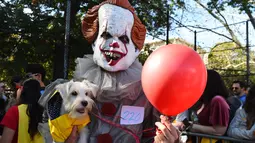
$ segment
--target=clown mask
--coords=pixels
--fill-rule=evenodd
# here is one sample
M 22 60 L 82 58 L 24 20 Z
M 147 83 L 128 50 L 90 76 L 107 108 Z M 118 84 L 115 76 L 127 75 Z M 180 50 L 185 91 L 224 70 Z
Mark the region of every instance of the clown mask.
M 105 4 L 100 7 L 98 12 L 99 24 L 99 28 L 98 35 L 93 45 L 94 54 L 93 56 L 94 62 L 106 70 L 113 72 L 122 70 L 126 70 L 136 59 L 140 52 L 135 46 L 131 38 L 131 31 L 134 24 L 134 17 L 132 13 L 128 10 L 118 6 L 110 4 Z

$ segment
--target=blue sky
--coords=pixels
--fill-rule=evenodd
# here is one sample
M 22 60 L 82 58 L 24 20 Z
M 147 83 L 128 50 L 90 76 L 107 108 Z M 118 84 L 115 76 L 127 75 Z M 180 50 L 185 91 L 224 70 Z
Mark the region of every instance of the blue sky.
M 188 1 L 189 8 L 190 12 L 184 12 L 180 11 L 180 10 L 176 12 L 178 14 L 174 18 L 179 20 L 182 19 L 182 23 L 185 25 L 194 25 L 192 26 L 198 25 L 202 27 L 211 28 L 222 26 L 223 25 L 216 20 L 206 11 L 200 6 L 198 5 L 193 1 Z M 202 32 L 197 34 L 197 44 L 202 47 L 204 48 L 208 48 L 213 46 L 217 43 L 221 42 L 228 41 L 228 39 L 222 37 L 212 33 L 213 32 Z M 229 24 L 238 22 L 245 21 L 249 18 L 246 14 L 240 14 L 238 10 L 238 9 L 231 8 L 227 8 L 222 14 L 224 15 L 227 20 Z M 192 32 L 185 28 L 179 28 L 177 29 L 169 32 L 170 38 L 181 38 L 191 43 L 194 43 L 194 32 Z M 245 22 L 243 23 L 232 26 L 231 27 L 238 38 L 243 45 L 245 45 L 246 36 L 245 31 L 246 33 L 246 27 Z M 249 24 L 249 28 L 250 44 L 251 45 L 255 46 L 255 31 L 252 26 L 253 25 Z M 225 35 L 229 35 L 225 29 L 226 28 L 221 28 L 216 30 L 216 31 Z M 147 42 L 158 41 L 158 39 L 154 39 L 150 36 L 147 36 L 146 41 Z M 160 36 L 160 38 L 165 39 L 165 36 Z M 197 31 L 201 31 L 201 29 L 196 29 Z
M 188 10 L 190 11 L 183 11 L 179 10 L 175 12 L 178 14 L 174 18 L 181 21 L 184 25 L 191 25 L 195 26 L 198 25 L 202 27 L 211 28 L 222 26 L 222 24 L 216 20 L 206 11 L 192 0 L 186 0 L 186 1 L 188 5 Z M 208 49 L 216 44 L 220 42 L 229 41 L 229 40 L 221 36 L 220 36 L 208 31 L 204 31 L 206 32 L 201 32 L 197 34 L 197 44 L 202 47 L 206 49 Z M 228 22 L 230 24 L 248 20 L 248 16 L 245 14 L 240 14 L 238 10 L 230 7 L 223 12 L 222 13 Z M 181 38 L 191 43 L 194 43 L 194 32 L 189 30 L 185 28 L 177 28 L 176 30 L 172 31 L 169 32 L 170 39 L 171 38 Z M 246 27 L 245 22 L 243 23 L 231 26 L 231 28 L 237 36 L 240 41 L 244 46 L 246 42 Z M 249 37 L 250 45 L 253 45 L 252 49 L 255 49 L 255 31 L 252 26 L 253 25 L 249 24 Z M 152 37 L 147 35 L 145 43 L 149 42 L 158 41 L 160 40 L 156 38 L 155 39 Z M 229 36 L 228 32 L 223 28 L 221 28 L 214 31 Z M 26 8 L 24 12 L 28 13 L 32 13 L 30 9 Z M 203 31 L 201 29 L 197 29 L 191 28 L 192 30 L 201 31 Z M 165 39 L 165 36 L 160 36 L 161 39 Z M 205 3 L 208 0 L 204 0 Z M 169 21 L 173 22 L 175 21 L 171 20 Z M 174 27 L 177 24 L 173 24 Z

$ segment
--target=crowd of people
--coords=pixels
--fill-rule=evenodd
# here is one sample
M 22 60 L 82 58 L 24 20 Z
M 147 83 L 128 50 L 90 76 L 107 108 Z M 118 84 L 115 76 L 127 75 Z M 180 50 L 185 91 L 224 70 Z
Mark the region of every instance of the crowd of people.
M 5 91 L 6 86 L 3 81 L 1 84 L 0 99 L 0 118 L 1 122 L 0 135 L 0 143 L 15 143 L 22 142 L 20 143 L 30 142 L 30 140 L 34 140 L 34 143 L 42 143 L 43 139 L 38 130 L 38 126 L 41 121 L 42 123 L 43 108 L 37 103 L 42 94 L 45 87 L 43 81 L 45 77 L 45 70 L 42 65 L 38 64 L 28 64 L 26 71 L 26 75 L 23 79 L 21 76 L 15 76 L 13 77 L 9 86 L 13 93 L 7 97 L 4 91 Z
M 187 130 L 193 132 L 222 136 L 225 135 L 231 137 L 240 139 L 253 140 L 255 139 L 255 106 L 252 105 L 255 104 L 255 86 L 248 87 L 243 81 L 233 81 L 232 88 L 232 92 L 229 93 L 220 75 L 215 70 L 207 70 L 208 76 L 206 87 L 201 97 L 197 103 L 185 112 L 178 114 L 173 124 L 176 127 L 181 131 Z M 10 86 L 15 92 L 9 96 L 6 96 L 4 90 L 6 86 L 2 81 L 0 84 L 0 119 L 1 121 L 0 136 L 1 134 L 0 143 L 16 143 L 20 140 L 31 140 L 32 137 L 37 143 L 44 142 L 37 128 L 43 117 L 43 108 L 37 103 L 46 86 L 43 81 L 45 77 L 45 70 L 40 64 L 32 64 L 27 70 L 26 78 L 21 78 L 21 76 L 14 76 L 11 82 Z M 201 143 L 205 143 L 209 142 L 209 138 L 201 138 Z M 187 142 L 194 142 L 194 138 L 190 137 Z M 212 142 L 215 143 L 219 141 L 213 138 Z M 231 111 L 235 113 L 231 117 Z M 233 98 L 236 100 L 228 100 Z
M 226 135 L 235 138 L 250 140 L 255 140 L 255 105 L 255 86 L 247 87 L 242 81 L 234 81 L 232 87 L 232 94 L 229 93 L 219 73 L 213 70 L 207 70 L 207 83 L 204 91 L 199 101 L 186 111 L 177 115 L 174 122 L 170 122 L 170 118 L 160 114 L 158 110 L 152 106 L 144 93 L 141 81 L 141 77 L 143 66 L 138 60 L 138 56 L 143 47 L 146 36 L 146 28 L 136 14 L 134 9 L 128 0 L 106 0 L 88 10 L 82 21 L 82 32 L 85 39 L 92 45 L 93 55 L 84 55 L 84 57 L 76 59 L 76 67 L 71 81 L 81 82 L 89 86 L 96 85 L 97 89 L 91 98 L 93 98 L 95 112 L 90 111 L 89 120 L 83 127 L 88 126 L 89 130 L 82 141 L 87 141 L 91 143 L 160 143 L 172 143 L 183 142 L 180 137 L 182 131 L 187 131 L 207 134 L 219 136 Z M 55 87 L 60 85 L 63 79 L 56 80 L 46 87 L 44 82 L 46 73 L 42 65 L 38 64 L 29 64 L 27 68 L 25 77 L 15 76 L 12 80 L 10 87 L 15 92 L 7 97 L 4 91 L 6 87 L 5 83 L 0 83 L 0 126 L 0 143 L 44 143 L 50 139 L 56 142 L 76 143 L 79 136 L 82 132 L 78 132 L 78 128 L 71 123 L 67 130 L 67 135 L 60 141 L 52 138 L 56 132 L 61 135 L 62 131 L 57 131 L 49 127 L 53 120 L 59 119 L 60 113 L 53 112 L 61 107 L 55 106 L 49 106 L 48 102 L 53 98 L 62 98 L 54 95 L 59 94 Z M 140 120 L 135 122 L 121 123 L 122 119 L 127 120 L 123 116 L 125 108 L 132 113 L 128 121 L 133 121 L 134 109 L 141 109 L 137 115 Z M 77 113 L 77 115 L 84 115 L 87 104 L 86 100 L 69 103 L 69 99 L 65 101 L 71 105 L 82 105 L 80 109 L 73 108 L 73 112 Z M 83 97 L 90 98 L 87 91 L 79 97 L 79 90 L 74 90 L 69 93 L 62 92 L 70 96 L 70 100 Z M 201 138 L 200 142 L 205 143 L 210 142 L 208 138 Z M 58 122 L 59 126 L 66 126 L 68 122 Z M 190 67 L 192 72 L 201 72 L 195 68 Z M 54 100 L 54 103 L 62 105 L 61 100 Z M 69 119 L 69 116 L 64 116 L 65 121 Z M 213 143 L 219 142 L 221 140 L 213 140 Z M 52 111 L 54 118 L 48 112 Z M 194 141 L 191 136 L 188 141 Z M 47 110 L 48 106 L 53 110 Z M 67 88 L 63 87 L 63 90 L 72 88 Z M 68 112 L 63 115 L 69 115 Z
M 255 113 L 255 106 L 252 104 L 255 104 L 255 86 L 248 87 L 244 82 L 240 81 L 234 81 L 232 85 L 232 92 L 229 93 L 220 75 L 216 71 L 212 70 L 208 70 L 208 77 L 206 87 L 201 97 L 197 103 L 192 107 L 188 110 L 177 115 L 176 121 L 173 123 L 179 130 L 183 130 L 187 127 L 190 132 L 209 134 L 210 135 L 227 136 L 239 139 L 251 140 L 255 140 Z M 215 139 L 201 138 L 201 143 L 209 143 L 211 139 L 213 143 L 217 143 L 220 141 Z M 190 123 L 185 123 L 187 119 Z M 189 139 L 192 141 L 192 138 Z

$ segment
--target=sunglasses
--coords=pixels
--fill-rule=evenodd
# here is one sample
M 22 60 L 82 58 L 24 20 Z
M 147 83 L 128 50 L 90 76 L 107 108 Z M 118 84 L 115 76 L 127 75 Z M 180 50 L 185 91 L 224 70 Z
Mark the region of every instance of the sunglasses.
M 236 90 L 240 88 L 236 87 L 232 87 L 232 89 L 236 89 Z
M 35 74 L 29 73 L 28 74 L 27 73 L 25 77 L 28 78 L 33 78 L 33 76 L 38 76 L 40 74 L 38 73 L 33 73 Z
M 32 75 L 37 76 L 40 74 L 36 73 Z

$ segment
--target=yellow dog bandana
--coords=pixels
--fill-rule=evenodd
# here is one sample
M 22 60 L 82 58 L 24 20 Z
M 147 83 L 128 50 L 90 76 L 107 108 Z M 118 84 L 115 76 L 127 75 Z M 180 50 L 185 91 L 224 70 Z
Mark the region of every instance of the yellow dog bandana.
M 59 142 L 64 142 L 68 137 L 71 134 L 73 126 L 78 126 L 78 129 L 79 131 L 84 127 L 90 122 L 90 120 L 89 116 L 84 117 L 86 118 L 80 119 L 76 119 L 70 118 L 68 114 L 65 114 L 53 120 L 49 120 L 49 124 L 50 132 L 54 141 Z
M 48 101 L 47 110 L 49 116 L 49 120 L 48 125 L 49 123 L 50 132 L 52 137 L 55 142 L 63 142 L 68 138 L 72 131 L 73 126 L 78 126 L 78 129 L 79 131 L 89 123 L 90 123 L 90 117 L 88 116 L 86 116 L 80 119 L 76 119 L 69 117 L 69 115 L 68 114 L 60 115 L 60 111 L 62 103 L 62 98 L 58 92 L 59 91 L 55 91 L 51 97 L 52 98 Z

